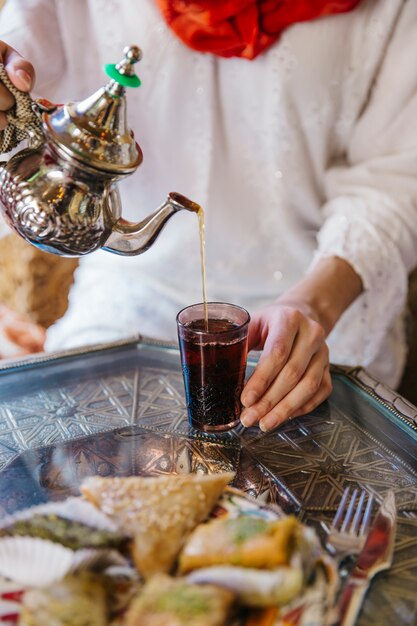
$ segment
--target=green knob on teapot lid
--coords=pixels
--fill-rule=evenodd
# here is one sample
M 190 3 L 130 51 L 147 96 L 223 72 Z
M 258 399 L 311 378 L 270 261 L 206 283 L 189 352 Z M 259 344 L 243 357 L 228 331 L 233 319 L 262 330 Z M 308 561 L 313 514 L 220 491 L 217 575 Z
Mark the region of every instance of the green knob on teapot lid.
M 131 87 L 135 88 L 141 86 L 141 81 L 134 71 L 133 65 L 141 59 L 142 53 L 139 47 L 132 45 L 124 49 L 124 58 L 117 64 L 106 64 L 104 67 L 106 74 L 112 79 L 124 87 Z

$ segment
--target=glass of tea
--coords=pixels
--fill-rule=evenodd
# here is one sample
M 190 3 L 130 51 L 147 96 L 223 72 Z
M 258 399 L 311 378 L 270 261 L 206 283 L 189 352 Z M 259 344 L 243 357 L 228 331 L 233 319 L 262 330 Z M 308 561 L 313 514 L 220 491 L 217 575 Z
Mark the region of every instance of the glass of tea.
M 250 316 L 246 310 L 236 305 L 219 302 L 208 302 L 189 306 L 180 311 L 177 316 L 177 326 L 189 421 L 191 426 L 200 430 L 211 432 L 227 430 L 235 426 L 239 421 L 241 410 L 240 396 L 243 389 L 246 369 L 248 328 Z

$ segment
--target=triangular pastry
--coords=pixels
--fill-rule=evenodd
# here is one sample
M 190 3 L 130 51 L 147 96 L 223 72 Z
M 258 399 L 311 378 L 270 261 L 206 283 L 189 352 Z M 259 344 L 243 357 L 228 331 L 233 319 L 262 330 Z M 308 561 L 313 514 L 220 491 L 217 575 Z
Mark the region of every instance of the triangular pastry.
M 133 538 L 132 557 L 137 568 L 146 579 L 157 572 L 169 572 L 172 568 L 177 556 L 189 534 L 198 524 L 207 518 L 225 487 L 234 477 L 233 472 L 208 475 L 194 474 L 153 477 L 131 477 L 111 478 L 91 477 L 86 479 L 81 486 L 81 493 L 113 520 L 119 529 Z

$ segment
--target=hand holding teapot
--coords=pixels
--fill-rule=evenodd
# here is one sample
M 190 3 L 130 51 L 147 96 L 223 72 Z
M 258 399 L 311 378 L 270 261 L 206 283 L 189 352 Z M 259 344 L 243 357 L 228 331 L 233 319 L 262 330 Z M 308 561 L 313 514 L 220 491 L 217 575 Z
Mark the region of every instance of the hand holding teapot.
M 64 256 L 81 256 L 101 248 L 120 255 L 137 255 L 145 251 L 151 246 L 170 217 L 183 208 L 196 213 L 200 208 L 198 204 L 175 192 L 169 194 L 166 201 L 149 217 L 138 223 L 126 221 L 121 216 L 121 203 L 116 182 L 133 173 L 142 162 L 143 155 L 127 123 L 125 91 L 127 87 L 137 87 L 141 84 L 132 67 L 141 59 L 141 50 L 136 46 L 125 47 L 123 59 L 117 64 L 106 65 L 105 70 L 110 79 L 106 85 L 81 102 L 62 105 L 54 105 L 44 100 L 33 101 L 26 92 L 34 75 L 32 66 L 3 42 L 0 49 L 5 65 L 0 66 L 0 128 L 5 134 L 13 124 L 17 139 L 22 139 L 22 133 L 28 135 L 28 146 L 17 152 L 6 162 L 0 162 L 0 208 L 11 227 L 30 243 L 45 251 Z M 6 128 L 3 110 L 13 105 L 12 93 L 17 103 L 6 114 L 8 124 Z M 25 116 L 27 123 L 22 125 L 21 120 Z M 21 116 L 15 114 L 20 107 Z

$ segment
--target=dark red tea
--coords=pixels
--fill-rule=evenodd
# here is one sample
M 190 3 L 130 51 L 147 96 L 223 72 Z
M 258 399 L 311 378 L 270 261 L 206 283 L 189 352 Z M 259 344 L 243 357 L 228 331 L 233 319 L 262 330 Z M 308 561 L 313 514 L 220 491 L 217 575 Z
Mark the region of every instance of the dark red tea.
M 239 325 L 226 319 L 208 319 L 208 329 L 206 321 L 202 318 L 184 323 L 184 332 L 179 338 L 189 419 L 192 426 L 204 430 L 225 430 L 238 422 L 241 411 L 240 396 L 244 385 L 247 351 L 247 341 L 246 332 L 242 333 Z

